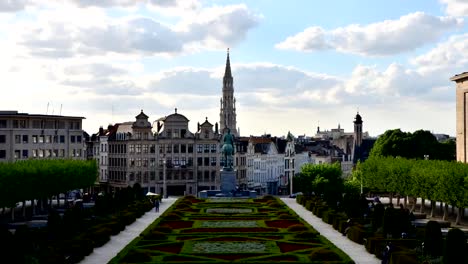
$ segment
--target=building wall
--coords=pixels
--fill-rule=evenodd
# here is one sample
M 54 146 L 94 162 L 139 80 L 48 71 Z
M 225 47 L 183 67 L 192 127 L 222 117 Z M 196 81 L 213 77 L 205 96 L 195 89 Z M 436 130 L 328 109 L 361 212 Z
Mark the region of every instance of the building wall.
M 463 162 L 467 162 L 467 141 L 468 134 L 467 132 L 468 116 L 467 112 L 468 108 L 468 73 L 462 73 L 451 78 L 451 80 L 456 82 L 456 155 L 457 161 Z
M 82 117 L 74 117 L 43 115 L 31 115 L 14 111 L 0 111 L 0 162 L 9 162 L 33 158 L 38 159 L 62 159 L 66 158 L 79 159 L 86 159 L 85 142 L 82 126 Z

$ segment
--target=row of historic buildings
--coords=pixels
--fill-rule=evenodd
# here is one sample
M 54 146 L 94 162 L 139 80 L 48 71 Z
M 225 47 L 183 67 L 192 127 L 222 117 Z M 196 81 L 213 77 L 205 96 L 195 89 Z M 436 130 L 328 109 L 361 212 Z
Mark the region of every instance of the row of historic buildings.
M 189 120 L 175 109 L 173 113 L 155 120 L 150 118 L 142 110 L 132 121 L 113 124 L 90 135 L 82 130 L 83 117 L 74 117 L 47 115 L 32 115 L 10 111 L 0 111 L 0 161 L 13 161 L 31 158 L 58 158 L 95 159 L 99 166 L 99 178 L 96 183 L 97 188 L 108 190 L 114 188 L 121 188 L 138 183 L 148 191 L 160 193 L 166 188 L 169 195 L 195 194 L 200 191 L 218 189 L 220 181 L 220 171 L 223 166 L 220 152 L 224 134 L 228 128 L 235 137 L 234 167 L 239 187 L 253 189 L 261 193 L 282 194 L 289 193 L 289 184 L 291 177 L 300 172 L 301 166 L 307 163 L 319 164 L 340 161 L 345 174 L 350 172 L 355 161 L 365 159 L 374 141 L 362 132 L 362 119 L 358 112 L 354 121 L 354 132 L 347 133 L 339 127 L 330 131 L 322 131 L 318 128 L 315 137 L 301 136 L 297 138 L 288 133 L 287 137 L 273 137 L 269 135 L 241 137 L 237 126 L 233 79 L 228 52 L 223 80 L 222 97 L 220 101 L 220 120 L 213 125 L 207 119 L 202 123 L 197 125 L 197 131 L 189 131 Z

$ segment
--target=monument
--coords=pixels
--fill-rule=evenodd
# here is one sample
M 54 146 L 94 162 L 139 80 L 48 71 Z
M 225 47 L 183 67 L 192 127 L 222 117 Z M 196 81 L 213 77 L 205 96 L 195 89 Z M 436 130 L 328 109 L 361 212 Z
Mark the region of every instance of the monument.
M 227 132 L 224 136 L 223 141 L 223 145 L 221 150 L 224 164 L 222 169 L 220 173 L 221 193 L 228 196 L 233 196 L 236 191 L 236 173 L 233 168 L 233 157 L 235 148 L 234 145 L 234 138 L 230 131 L 228 127 Z

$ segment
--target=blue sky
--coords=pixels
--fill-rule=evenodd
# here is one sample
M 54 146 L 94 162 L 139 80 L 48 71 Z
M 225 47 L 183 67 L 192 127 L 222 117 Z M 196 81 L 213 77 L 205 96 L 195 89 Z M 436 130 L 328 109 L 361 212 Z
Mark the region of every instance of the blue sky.
M 296 135 L 314 135 L 318 123 L 322 129 L 335 129 L 339 123 L 347 132 L 353 129 L 353 119 L 358 109 L 364 120 L 364 129 L 375 137 L 388 129 L 400 128 L 405 131 L 420 129 L 455 135 L 455 84 L 448 80 L 451 76 L 468 70 L 468 34 L 465 20 L 468 13 L 468 0 L 427 0 L 285 1 L 263 0 L 240 1 L 192 0 L 66 0 L 58 1 L 36 0 L 0 1 L 0 75 L 3 79 L 2 109 L 34 113 L 56 113 L 85 116 L 84 129 L 91 133 L 108 124 L 133 120 L 142 108 L 152 121 L 172 113 L 175 108 L 191 120 L 190 125 L 193 133 L 197 123 L 208 119 L 211 123 L 219 122 L 219 102 L 227 48 L 231 49 L 231 59 L 237 103 L 237 121 L 242 136 L 269 133 L 280 137 L 290 131 Z

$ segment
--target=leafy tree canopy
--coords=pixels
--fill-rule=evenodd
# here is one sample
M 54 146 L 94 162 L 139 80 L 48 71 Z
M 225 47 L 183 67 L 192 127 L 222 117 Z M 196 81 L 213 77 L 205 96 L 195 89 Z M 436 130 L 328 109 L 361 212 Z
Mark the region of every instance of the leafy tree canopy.
M 423 159 L 425 155 L 429 155 L 429 159 L 442 160 L 455 160 L 455 155 L 456 151 L 455 146 L 455 142 L 451 140 L 443 143 L 438 142 L 434 135 L 430 131 L 424 130 L 418 130 L 413 133 L 407 132 L 403 132 L 399 129 L 395 129 L 393 130 L 388 130 L 378 138 L 373 147 L 370 154 L 370 157 L 383 157 L 387 156 L 408 158 L 413 159 Z

